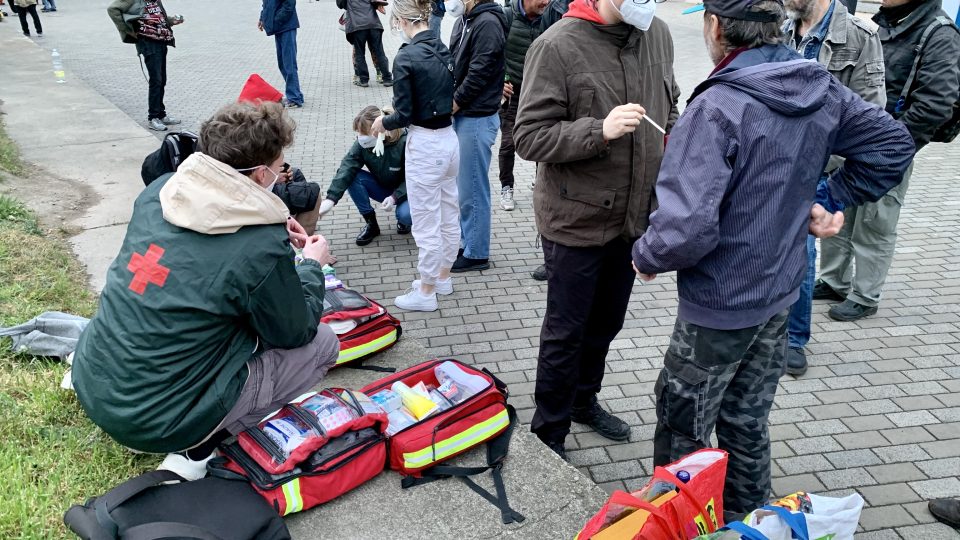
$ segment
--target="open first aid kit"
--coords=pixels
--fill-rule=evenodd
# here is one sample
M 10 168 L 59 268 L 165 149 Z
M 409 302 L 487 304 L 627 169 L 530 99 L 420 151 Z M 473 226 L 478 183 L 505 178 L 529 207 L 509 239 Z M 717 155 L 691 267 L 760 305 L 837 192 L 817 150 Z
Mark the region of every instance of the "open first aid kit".
M 331 389 L 305 394 L 220 446 L 224 456 L 212 460 L 207 466 L 213 476 L 245 479 L 283 515 L 304 510 L 330 500 L 366 482 L 388 467 L 405 475 L 401 485 L 406 488 L 444 478 L 455 477 L 500 509 L 504 523 L 520 522 L 525 518 L 509 507 L 501 473 L 516 415 L 507 403 L 507 387 L 486 370 L 479 370 L 455 360 L 431 360 L 371 383 L 359 391 Z M 487 442 L 487 464 L 475 467 L 458 467 L 441 464 L 445 461 Z M 496 496 L 475 483 L 469 477 L 488 471 L 493 475 Z
M 338 336 L 340 343 L 340 353 L 336 362 L 336 367 L 351 363 L 356 363 L 392 346 L 398 341 L 402 333 L 400 321 L 389 314 L 383 306 L 354 290 L 342 287 L 328 288 L 324 297 L 324 310 L 320 321 L 329 325 Z

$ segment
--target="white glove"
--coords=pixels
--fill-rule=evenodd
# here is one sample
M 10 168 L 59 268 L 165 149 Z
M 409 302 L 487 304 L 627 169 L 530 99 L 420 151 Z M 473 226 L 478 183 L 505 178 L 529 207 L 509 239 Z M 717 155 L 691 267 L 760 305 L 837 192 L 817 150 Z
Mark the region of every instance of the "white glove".
M 386 133 L 382 132 L 377 135 L 377 140 L 376 144 L 373 149 L 373 154 L 379 157 L 383 155 L 384 151 L 384 146 L 385 134 Z
M 319 216 L 321 217 L 328 213 L 331 209 L 332 210 L 336 203 L 329 199 L 324 199 L 321 203 L 319 210 Z
M 394 208 L 396 203 L 394 196 L 388 196 L 382 201 L 381 205 L 381 209 L 388 212 Z

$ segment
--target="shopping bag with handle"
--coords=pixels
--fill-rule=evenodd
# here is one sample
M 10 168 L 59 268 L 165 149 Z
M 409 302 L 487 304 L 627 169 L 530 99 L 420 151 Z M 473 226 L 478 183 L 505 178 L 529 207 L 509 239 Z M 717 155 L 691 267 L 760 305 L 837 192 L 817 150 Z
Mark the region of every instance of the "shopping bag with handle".
M 863 499 L 858 493 L 842 498 L 825 497 L 802 492 L 797 492 L 749 514 L 742 522 L 730 523 L 722 530 L 714 534 L 702 536 L 698 540 L 853 540 L 864 503 Z
M 723 524 L 722 498 L 726 473 L 727 453 L 716 449 L 705 449 L 693 453 L 664 467 L 656 467 L 652 478 L 644 488 L 633 493 L 615 492 L 600 511 L 592 517 L 578 535 L 576 540 L 685 540 L 717 531 Z

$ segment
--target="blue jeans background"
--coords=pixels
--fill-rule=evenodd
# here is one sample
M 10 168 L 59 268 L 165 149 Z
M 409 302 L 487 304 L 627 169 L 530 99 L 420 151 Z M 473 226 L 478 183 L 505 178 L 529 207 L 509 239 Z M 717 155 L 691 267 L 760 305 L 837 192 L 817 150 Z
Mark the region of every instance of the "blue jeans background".
M 460 164 L 458 176 L 458 186 L 460 206 L 461 240 L 464 250 L 464 257 L 472 259 L 488 259 L 489 253 L 491 226 L 491 198 L 489 174 L 493 146 L 500 126 L 500 119 L 498 113 L 483 117 L 467 117 L 460 114 L 454 116 L 454 128 L 458 138 L 460 149 Z
M 278 64 L 281 73 L 285 81 L 285 95 L 287 100 L 292 103 L 302 105 L 304 101 L 300 88 L 297 63 L 297 45 L 296 40 L 297 32 L 296 29 L 276 34 L 275 39 Z
M 56 7 L 55 0 L 43 0 L 43 5 L 45 9 L 52 10 L 56 10 L 57 8 Z
M 816 273 L 816 259 L 817 255 L 816 238 L 812 235 L 807 235 L 806 245 L 808 262 L 806 275 L 800 287 L 800 295 L 797 301 L 790 309 L 788 320 L 788 347 L 802 349 L 810 339 L 811 333 L 812 294 Z
M 362 216 L 375 212 L 370 203 L 371 198 L 381 203 L 386 197 L 393 195 L 393 191 L 380 185 L 372 174 L 364 170 L 360 170 L 347 191 Z M 395 214 L 398 221 L 407 226 L 412 226 L 412 219 L 408 199 L 395 206 Z

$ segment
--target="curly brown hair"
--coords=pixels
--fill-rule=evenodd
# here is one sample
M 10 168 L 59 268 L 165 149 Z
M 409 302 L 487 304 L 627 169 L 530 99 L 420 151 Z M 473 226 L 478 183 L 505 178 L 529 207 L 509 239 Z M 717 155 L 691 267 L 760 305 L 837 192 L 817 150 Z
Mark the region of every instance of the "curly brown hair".
M 295 124 L 289 117 L 280 103 L 270 102 L 249 103 L 249 102 L 230 104 L 219 109 L 210 119 L 203 123 L 200 132 L 200 146 L 203 153 L 236 169 L 246 169 L 272 163 L 281 155 L 283 149 L 291 145 L 294 139 Z

